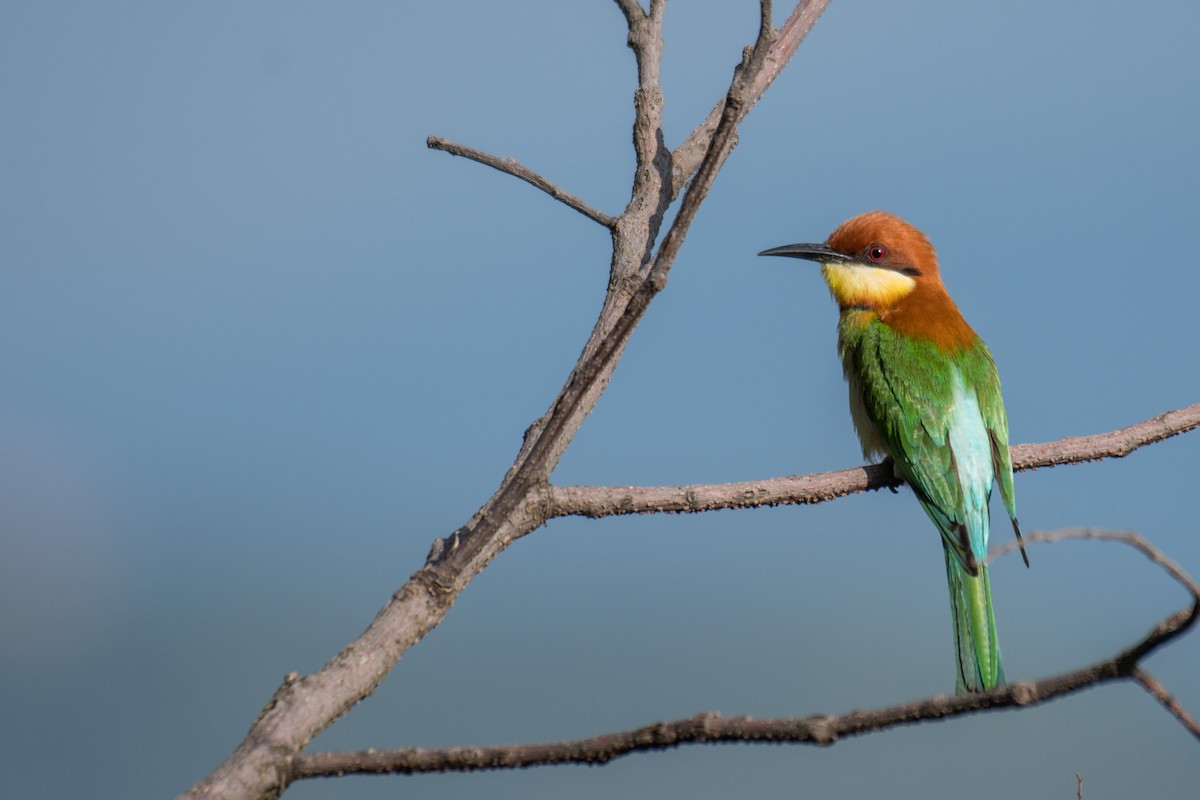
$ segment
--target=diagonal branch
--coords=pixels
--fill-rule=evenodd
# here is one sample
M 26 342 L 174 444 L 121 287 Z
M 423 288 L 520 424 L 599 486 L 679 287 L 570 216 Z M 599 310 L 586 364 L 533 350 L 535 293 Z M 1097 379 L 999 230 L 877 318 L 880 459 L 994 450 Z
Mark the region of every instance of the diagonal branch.
M 616 515 L 651 513 L 688 513 L 719 509 L 731 509 L 781 505 L 821 503 L 854 493 L 901 485 L 887 465 L 870 465 L 836 471 L 733 483 L 638 487 L 634 486 L 547 486 L 543 492 L 547 518 L 575 515 L 598 518 Z M 1200 407 L 1199 403 L 1164 413 L 1127 427 L 1104 433 L 1066 438 L 1052 442 L 1013 446 L 1012 451 L 1014 470 L 1021 471 L 1124 456 L 1142 447 L 1200 427 Z
M 646 12 L 637 0 L 614 0 L 626 18 L 627 24 L 631 29 L 638 21 L 645 19 L 647 16 Z
M 754 79 L 761 72 L 770 48 L 775 38 L 775 32 L 767 20 L 760 27 L 757 40 L 745 60 L 738 68 L 725 100 L 722 116 L 711 138 L 694 180 L 688 187 L 678 212 L 660 247 L 647 280 L 638 294 L 645 295 L 646 304 L 666 285 L 667 275 L 700 206 L 714 182 L 719 171 L 733 148 L 738 124 L 755 99 L 751 91 Z M 764 3 L 764 14 L 769 10 L 769 3 Z M 635 295 L 635 302 L 641 298 Z
M 798 4 L 778 31 L 765 55 L 766 68 L 756 73 L 752 78 L 743 107 L 739 112 L 743 116 L 761 97 L 780 73 L 782 65 L 788 61 L 824 12 L 831 0 L 805 0 Z M 691 132 L 673 153 L 673 173 L 671 181 L 672 195 L 676 194 L 698 168 L 709 142 L 724 112 L 723 100 L 712 109 L 706 119 Z M 763 3 L 761 14 L 762 28 L 769 27 L 772 13 L 770 3 Z M 760 41 L 764 38 L 760 27 Z
M 878 709 L 854 711 L 840 715 L 816 715 L 800 718 L 753 719 L 746 717 L 725 717 L 708 711 L 686 719 L 650 724 L 640 728 L 571 741 L 538 744 L 434 749 L 419 748 L 302 754 L 292 763 L 294 779 L 356 773 L 407 773 L 498 769 L 569 763 L 600 764 L 631 753 L 697 743 L 764 742 L 830 745 L 842 738 L 868 734 L 918 722 L 953 718 L 982 711 L 1035 706 L 1087 687 L 1122 679 L 1133 679 L 1145 687 L 1195 735 L 1195 723 L 1158 682 L 1141 670 L 1138 661 L 1190 629 L 1200 611 L 1200 586 L 1148 541 L 1133 533 L 1116 533 L 1087 529 L 1072 529 L 1027 536 L 1029 545 L 1071 539 L 1099 539 L 1120 542 L 1139 550 L 1190 593 L 1192 604 L 1161 621 L 1141 640 L 1110 658 L 1074 671 L 1029 682 L 1016 683 L 987 692 L 950 697 L 940 696 Z M 998 550 L 997 555 L 1013 550 L 1015 546 Z
M 725 110 L 694 180 L 689 185 L 674 219 L 656 253 L 631 273 L 628 258 L 649 250 L 656 227 L 671 200 L 663 190 L 668 166 L 661 161 L 661 89 L 658 84 L 662 42 L 662 3 L 655 3 L 649 16 L 630 25 L 630 45 L 636 54 L 641 84 L 635 95 L 635 147 L 639 164 L 634 198 L 614 230 L 614 279 L 600 319 L 576 366 L 549 411 L 528 430 L 524 446 L 498 491 L 465 527 L 438 545 L 424 571 L 434 591 L 452 598 L 511 541 L 544 523 L 539 501 L 550 474 L 606 385 L 629 339 L 658 293 L 665 287 L 668 273 L 696 214 L 734 143 L 737 123 L 744 114 L 761 71 L 782 68 L 783 62 L 767 62 L 774 33 L 767 27 L 736 72 L 726 97 Z M 656 197 L 658 206 L 646 207 L 646 197 Z M 625 226 L 631 217 L 637 218 L 634 228 Z M 627 266 L 618 268 L 623 257 Z
M 462 156 L 523 180 L 548 194 L 573 209 L 611 230 L 615 228 L 617 221 L 615 217 L 598 210 L 576 196 L 566 191 L 525 167 L 512 158 L 502 158 L 431 135 L 427 140 L 427 146 L 432 149 L 441 150 L 455 156 Z
M 725 103 L 740 108 L 739 115 L 724 115 L 698 163 L 703 164 L 656 256 L 653 245 L 672 200 L 672 156 L 662 143 L 663 96 L 659 79 L 663 45 L 662 26 L 665 2 L 652 0 L 649 13 L 635 12 L 630 0 L 616 0 L 629 25 L 629 43 L 638 64 L 633 136 L 636 164 L 630 202 L 612 227 L 613 250 L 609 285 L 599 317 L 574 369 L 545 415 L 529 426 L 521 449 L 492 497 L 456 532 L 435 541 L 425 564 L 400 587 L 363 633 L 313 674 L 286 679 L 253 723 L 245 738 L 225 761 L 187 793 L 187 797 L 265 798 L 279 796 L 292 778 L 290 764 L 314 736 L 372 693 L 402 656 L 440 622 L 469 582 L 512 542 L 546 522 L 539 502 L 544 485 L 573 437 L 602 394 L 630 336 L 664 283 L 688 226 L 735 138 L 733 129 L 757 96 L 752 93 L 765 73 L 780 71 L 787 57 L 766 58 L 761 39 L 737 73 Z
M 1196 738 L 1200 740 L 1200 723 L 1186 711 L 1170 693 L 1162 683 L 1141 668 L 1135 668 L 1130 676 L 1145 689 Z

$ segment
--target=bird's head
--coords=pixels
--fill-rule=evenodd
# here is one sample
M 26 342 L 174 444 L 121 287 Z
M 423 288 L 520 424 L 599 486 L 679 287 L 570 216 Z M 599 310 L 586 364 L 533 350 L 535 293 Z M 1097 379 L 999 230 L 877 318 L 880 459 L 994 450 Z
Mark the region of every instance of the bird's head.
M 923 233 L 900 218 L 883 211 L 871 211 L 852 218 L 838 226 L 823 244 L 807 243 L 786 245 L 762 251 L 759 255 L 787 256 L 815 261 L 822 265 L 822 272 L 831 292 L 841 308 L 862 308 L 883 312 L 893 307 L 920 286 L 942 289 L 935 251 Z

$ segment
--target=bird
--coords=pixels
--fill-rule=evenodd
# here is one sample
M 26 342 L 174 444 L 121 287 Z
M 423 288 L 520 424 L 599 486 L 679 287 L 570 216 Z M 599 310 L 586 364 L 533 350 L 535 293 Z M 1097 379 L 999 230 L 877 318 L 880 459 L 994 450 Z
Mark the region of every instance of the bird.
M 896 473 L 911 489 L 940 534 L 949 589 L 955 643 L 957 695 L 987 691 L 1005 684 L 986 560 L 990 525 L 989 502 L 994 484 L 998 486 L 1025 563 L 1029 565 L 1017 517 L 1007 421 L 997 370 L 988 347 L 965 319 L 942 282 L 936 252 L 923 232 L 893 214 L 874 210 L 841 223 L 823 243 L 791 244 L 764 250 L 758 255 L 791 257 L 817 262 L 839 311 L 838 348 L 849 390 L 850 415 L 867 460 L 891 462 Z

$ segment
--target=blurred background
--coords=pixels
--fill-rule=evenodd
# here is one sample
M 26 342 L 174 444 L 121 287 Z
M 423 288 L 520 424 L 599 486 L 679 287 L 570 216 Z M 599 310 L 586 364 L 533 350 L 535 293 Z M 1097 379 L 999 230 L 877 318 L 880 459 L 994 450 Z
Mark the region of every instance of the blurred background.
M 441 537 L 463 523 L 497 486 L 529 423 L 548 408 L 590 331 L 607 279 L 609 241 L 604 229 L 509 176 L 425 148 L 431 133 L 521 162 L 608 213 L 620 213 L 630 190 L 633 58 L 613 2 L 7 4 L 0 12 L 0 702 L 4 710 L 3 795 L 169 797 L 184 791 L 227 756 L 287 672 L 312 672 L 356 636 Z M 878 207 L 906 216 L 935 242 L 950 291 L 991 347 L 1001 371 L 1014 443 L 1107 431 L 1200 400 L 1196 347 L 1200 7 L 1189 3 L 899 3 L 836 1 L 743 127 L 735 150 L 611 384 L 554 475 L 556 483 L 646 484 L 737 481 L 861 464 L 834 346 L 836 310 L 813 266 L 754 254 L 776 244 L 823 239 L 841 219 Z M 469 586 L 443 624 L 408 654 L 377 693 L 313 742 L 319 749 L 509 743 L 589 736 L 706 710 L 760 716 L 836 713 L 953 691 L 951 631 L 939 540 L 910 493 L 857 495 L 824 505 L 674 517 L 555 521 L 515 544 Z M 824 796 L 1072 798 L 1081 772 L 1087 797 L 1195 798 L 1200 775 L 1196 741 L 1139 688 L 1119 683 L 1018 713 L 994 713 L 815 747 L 703 746 L 625 758 L 602 768 L 560 767 L 499 774 L 366 777 L 295 784 L 287 798 Z M 1187 598 L 1134 551 L 1108 543 L 1034 546 L 1028 571 L 1009 555 L 992 572 L 1008 677 L 1025 680 L 1081 666 L 1128 645 Z M 1116 461 L 1019 474 L 1018 505 L 1026 531 L 1081 525 L 1140 531 L 1194 575 L 1200 574 L 1194 487 L 1200 434 L 1188 434 Z M 757 3 L 677 0 L 666 9 L 666 144 L 675 147 L 721 96 L 757 25 Z M 1200 639 L 1194 634 L 1146 663 L 1194 714 L 1200 713 Z

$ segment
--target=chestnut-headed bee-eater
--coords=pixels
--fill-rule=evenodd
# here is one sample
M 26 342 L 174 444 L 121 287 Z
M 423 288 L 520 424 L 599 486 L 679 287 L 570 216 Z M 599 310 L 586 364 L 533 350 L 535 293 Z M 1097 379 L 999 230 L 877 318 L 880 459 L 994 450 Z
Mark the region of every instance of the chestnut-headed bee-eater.
M 1004 683 L 986 562 L 989 529 L 989 499 L 995 481 L 1019 541 L 1006 417 L 997 372 L 989 349 L 965 320 L 942 283 L 934 248 L 919 230 L 894 215 L 875 210 L 843 222 L 823 244 L 792 244 L 765 250 L 760 255 L 786 256 L 816 261 L 839 308 L 838 347 L 849 388 L 851 417 L 868 460 L 890 459 L 940 533 L 944 552 L 956 645 L 957 693 L 984 691 Z

